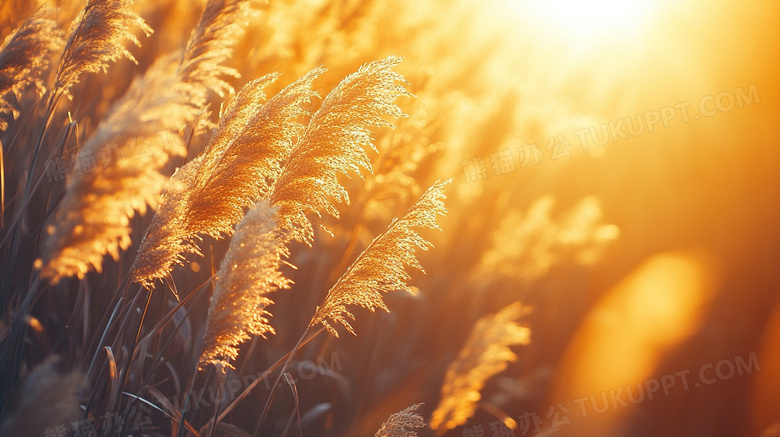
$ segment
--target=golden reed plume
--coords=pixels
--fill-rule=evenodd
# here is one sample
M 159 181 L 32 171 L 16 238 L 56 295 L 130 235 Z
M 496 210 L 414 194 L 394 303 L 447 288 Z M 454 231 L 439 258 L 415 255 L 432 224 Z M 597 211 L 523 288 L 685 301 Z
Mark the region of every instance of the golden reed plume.
M 270 314 L 264 309 L 273 302 L 266 296 L 270 291 L 289 288 L 291 281 L 280 272 L 281 265 L 289 256 L 286 237 L 278 227 L 275 218 L 276 208 L 272 207 L 265 201 L 260 201 L 236 227 L 236 234 L 231 240 L 230 247 L 217 274 L 218 279 L 210 303 L 204 342 L 204 351 L 200 358 L 200 365 L 221 363 L 225 368 L 230 366 L 229 362 L 238 356 L 238 345 L 253 335 L 262 335 L 274 332 L 267 318 Z
M 259 99 L 257 87 L 267 85 L 272 76 L 252 82 L 243 88 L 228 107 L 202 155 L 186 165 L 181 173 L 192 177 L 176 179 L 172 192 L 164 194 L 164 204 L 174 199 L 179 205 L 163 206 L 147 232 L 136 259 L 131 279 L 151 289 L 155 280 L 165 278 L 186 252 L 200 253 L 196 242 L 202 234 L 217 237 L 232 233 L 232 227 L 241 219 L 244 209 L 268 193 L 271 204 L 280 208 L 276 218 L 291 238 L 310 243 L 313 237 L 313 227 L 306 217 L 306 213 L 339 215 L 329 197 L 347 201 L 346 191 L 338 181 L 338 175 L 371 167 L 365 148 L 373 148 L 370 137 L 370 126 L 390 126 L 383 116 L 402 116 L 400 109 L 393 103 L 396 97 L 407 94 L 402 77 L 389 69 L 401 62 L 399 58 L 392 58 L 367 64 L 345 79 L 327 96 L 302 133 L 298 121 L 303 112 L 299 106 L 312 97 L 311 82 L 324 71 L 319 67 L 287 87 L 253 113 Z M 167 226 L 168 221 L 175 222 L 177 226 Z M 297 136 L 298 140 L 293 147 L 291 141 Z M 179 214 L 175 219 L 167 214 Z
M 245 11 L 247 2 L 211 2 L 207 5 L 184 53 L 174 53 L 159 59 L 141 79 L 136 79 L 78 154 L 78 162 L 93 162 L 99 158 L 102 164 L 76 174 L 69 182 L 65 197 L 59 206 L 55 221 L 58 227 L 48 226 L 45 255 L 36 265 L 43 268 L 41 275 L 56 282 L 61 278 L 76 275 L 83 277 L 90 269 L 101 270 L 103 256 L 107 253 L 117 259 L 120 251 L 130 247 L 130 221 L 136 210 L 144 215 L 147 203 L 155 209 L 168 179 L 161 172 L 171 156 L 183 156 L 186 152 L 180 132 L 186 125 L 195 121 L 203 109 L 209 88 L 222 95 L 226 84 L 218 77 L 229 70 L 216 64 L 224 61 L 230 53 L 230 45 L 237 36 L 226 36 L 224 30 L 242 26 L 220 22 L 234 19 L 237 12 Z M 89 3 L 82 13 L 82 21 L 102 13 L 100 8 Z M 131 19 L 126 13 L 112 17 L 119 23 Z M 114 22 L 114 29 L 121 26 Z M 113 15 L 103 14 L 107 19 Z M 218 54 L 211 56 L 209 50 Z
M 289 157 L 274 187 L 271 197 L 272 203 L 280 208 L 279 216 L 283 227 L 289 231 L 294 239 L 311 245 L 313 238 L 313 227 L 305 215 L 311 213 L 319 215 L 325 212 L 337 218 L 338 213 L 333 201 L 349 203 L 347 192 L 339 181 L 339 175 L 360 174 L 362 170 L 371 171 L 371 165 L 365 149 L 376 150 L 370 135 L 370 127 L 393 127 L 384 117 L 389 116 L 398 118 L 404 115 L 395 103 L 397 97 L 410 95 L 404 86 L 406 82 L 401 75 L 391 70 L 403 60 L 397 57 L 390 57 L 384 60 L 372 62 L 364 65 L 356 72 L 345 78 L 324 100 L 322 105 L 312 118 Z
M 245 28 L 244 23 L 257 12 L 255 8 L 257 2 L 253 0 L 209 0 L 204 9 L 196 26 L 187 43 L 179 69 L 185 83 L 194 84 L 192 88 L 188 89 L 188 97 L 199 106 L 204 106 L 207 98 L 205 90 L 214 90 L 221 98 L 234 90 L 223 78 L 223 76 L 238 77 L 238 72 L 233 68 L 223 65 L 232 55 L 234 43 L 243 35 Z
M 416 203 L 399 218 L 393 221 L 387 229 L 370 243 L 329 291 L 322 305 L 318 307 L 316 312 L 310 323 L 310 327 L 320 323 L 330 332 L 338 338 L 338 333 L 333 325 L 340 323 L 351 333 L 355 333 L 347 318 L 355 320 L 354 315 L 347 310 L 346 305 L 357 305 L 373 311 L 378 308 L 390 312 L 382 299 L 382 293 L 397 290 L 412 291 L 406 283 L 410 279 L 405 267 L 412 267 L 424 271 L 416 258 L 417 249 L 426 250 L 433 246 L 414 229 L 439 229 L 436 219 L 438 215 L 443 215 L 447 212 L 443 202 L 444 197 L 443 188 L 449 181 L 436 183 L 424 193 Z
M 416 412 L 421 404 L 415 404 L 399 412 L 393 414 L 384 422 L 376 433 L 374 437 L 417 437 L 418 433 L 414 430 L 426 427 L 425 420 Z
M 187 216 L 188 232 L 218 237 L 222 234 L 232 234 L 232 226 L 242 219 L 244 208 L 252 206 L 257 199 L 266 197 L 281 170 L 281 166 L 292 150 L 294 138 L 299 135 L 302 127 L 298 120 L 305 114 L 300 105 L 315 95 L 311 88 L 312 82 L 325 70 L 317 68 L 284 89 L 259 108 L 247 112 L 243 105 L 253 106 L 242 98 L 228 108 L 225 126 L 220 124 L 211 143 L 203 154 L 203 160 L 192 188 L 192 205 Z M 236 118 L 246 118 L 244 121 L 234 122 Z M 263 82 L 269 84 L 272 79 Z
M 0 114 L 11 114 L 15 119 L 18 115 L 18 110 L 3 97 L 9 94 L 13 94 L 17 100 L 21 99 L 23 93 L 31 87 L 41 94 L 46 90 L 41 78 L 42 74 L 48 69 L 50 56 L 64 45 L 62 32 L 54 21 L 34 15 L 26 20 L 19 28 L 6 37 L 0 49 Z M 7 123 L 0 117 L 0 130 L 7 129 Z
M 430 426 L 435 430 L 441 428 L 448 430 L 463 424 L 474 414 L 477 403 L 481 397 L 480 391 L 488 379 L 506 369 L 508 362 L 517 360 L 517 356 L 509 347 L 515 345 L 528 344 L 530 340 L 530 329 L 517 325 L 516 321 L 528 311 L 517 301 L 493 315 L 485 316 L 476 322 L 469 337 L 456 360 L 449 365 L 446 373 L 439 403 L 432 415 Z
M 173 263 L 180 263 L 183 258 L 182 254 L 186 249 L 189 241 L 183 241 L 182 238 L 189 188 L 199 169 L 200 155 L 187 164 L 177 169 L 169 181 L 161 196 L 161 203 L 143 238 L 131 271 L 131 280 L 139 283 L 150 289 L 154 286 L 153 280 L 165 277 L 170 271 Z
M 137 62 L 132 54 L 121 43 L 125 38 L 140 47 L 140 42 L 132 31 L 132 26 L 139 28 L 148 36 L 153 32 L 142 18 L 132 11 L 133 0 L 88 0 L 80 14 L 71 25 L 66 45 L 60 61 L 53 89 L 53 95 L 64 95 L 71 98 L 70 88 L 77 83 L 82 73 L 105 71 L 110 63 L 114 62 L 123 56 L 135 63 Z
M 302 115 L 300 104 L 312 97 L 311 83 L 323 70 L 315 69 L 280 92 L 264 104 L 260 105 L 261 89 L 273 80 L 273 76 L 249 82 L 234 98 L 223 115 L 204 152 L 179 170 L 172 179 L 172 184 L 163 195 L 163 205 L 154 218 L 142 243 L 132 270 L 131 279 L 149 288 L 153 287 L 154 280 L 164 278 L 172 269 L 174 263 L 180 263 L 185 252 L 200 253 L 196 242 L 202 234 L 219 238 L 223 234 L 232 234 L 232 227 L 243 217 L 243 210 L 267 193 L 291 147 L 293 138 L 302 129 L 296 120 Z
M 251 124 L 259 129 L 239 136 L 236 141 L 246 145 L 227 150 L 220 159 L 211 158 L 213 168 L 228 168 L 213 176 L 223 181 L 213 187 L 208 182 L 201 185 L 211 187 L 198 194 L 187 217 L 199 217 L 214 230 L 225 232 L 214 224 L 214 216 L 231 219 L 242 212 L 246 199 L 262 198 L 237 226 L 230 248 L 221 265 L 209 311 L 208 322 L 200 364 L 221 363 L 225 369 L 238 353 L 237 346 L 251 335 L 262 335 L 273 331 L 265 316 L 271 315 L 264 309 L 273 302 L 266 296 L 276 289 L 288 287 L 290 283 L 278 270 L 290 255 L 287 246 L 293 238 L 310 243 L 312 226 L 306 217 L 306 213 L 336 212 L 328 196 L 336 195 L 346 201 L 346 193 L 336 177 L 364 164 L 371 170 L 365 148 L 373 147 L 368 133 L 371 126 L 388 124 L 380 115 L 401 115 L 394 103 L 395 98 L 403 93 L 397 87 L 402 78 L 389 70 L 399 60 L 391 58 L 368 64 L 346 79 L 326 97 L 320 110 L 316 113 L 294 147 L 287 147 L 283 139 L 290 137 L 274 123 Z M 307 86 L 323 70 L 317 69 L 297 82 Z M 262 140 L 265 145 L 276 140 L 283 142 L 274 147 L 260 148 L 251 146 Z M 265 107 L 293 103 L 285 99 L 277 100 L 278 94 Z M 225 193 L 213 196 L 219 188 L 238 190 L 239 195 Z M 236 114 L 241 106 L 230 105 L 225 115 Z M 284 163 L 268 150 L 290 156 Z M 297 191 L 285 190 L 285 182 L 296 185 Z M 320 186 L 312 182 L 314 178 L 328 182 Z M 218 128 L 214 138 L 222 138 L 221 130 L 227 130 Z M 199 172 L 199 176 L 208 181 L 212 177 Z M 222 206 L 231 196 L 235 200 Z M 255 187 L 246 182 L 254 180 Z
M 56 282 L 61 278 L 76 275 L 81 279 L 91 268 L 101 272 L 103 256 L 107 253 L 117 260 L 120 250 L 126 250 L 131 244 L 131 230 L 130 221 L 136 210 L 144 215 L 147 203 L 155 208 L 168 178 L 161 172 L 171 156 L 182 156 L 187 152 L 177 130 L 195 118 L 196 111 L 176 93 L 177 81 L 174 56 L 167 56 L 157 61 L 144 76 L 135 80 L 80 150 L 77 157 L 80 167 L 68 182 L 64 198 L 59 205 L 52 225 L 48 226 L 43 260 L 38 265 L 43 267 L 41 275 Z

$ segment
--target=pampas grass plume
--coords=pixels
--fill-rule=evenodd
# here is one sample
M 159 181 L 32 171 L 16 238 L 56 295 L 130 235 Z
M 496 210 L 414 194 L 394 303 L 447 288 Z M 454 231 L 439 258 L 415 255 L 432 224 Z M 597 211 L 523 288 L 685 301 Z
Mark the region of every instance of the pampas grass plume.
M 478 402 L 481 397 L 480 391 L 488 379 L 506 369 L 508 363 L 516 360 L 517 356 L 509 347 L 515 345 L 522 345 L 530 343 L 530 329 L 517 325 L 517 320 L 528 312 L 521 303 L 517 302 L 506 307 L 497 313 L 483 317 L 476 322 L 466 343 L 455 360 L 448 366 L 441 393 L 441 399 L 431 418 L 430 427 L 435 430 L 440 429 L 448 430 L 464 424 L 474 413 Z
M 423 428 L 426 426 L 424 419 L 416 412 L 421 404 L 415 404 L 399 412 L 393 414 L 384 422 L 376 433 L 374 437 L 417 437 L 416 429 Z

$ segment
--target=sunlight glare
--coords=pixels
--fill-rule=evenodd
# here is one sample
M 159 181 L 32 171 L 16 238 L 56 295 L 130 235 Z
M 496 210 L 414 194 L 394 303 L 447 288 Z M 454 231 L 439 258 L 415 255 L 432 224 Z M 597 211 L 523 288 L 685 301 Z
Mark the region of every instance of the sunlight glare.
M 566 0 L 507 0 L 518 12 L 526 14 L 535 21 L 540 21 L 542 26 L 575 44 L 580 44 L 605 37 L 612 38 L 626 37 L 635 33 L 645 25 L 654 4 L 660 0 L 592 0 L 588 1 Z
M 555 396 L 550 401 L 553 406 L 559 399 L 577 399 L 584 394 L 606 393 L 610 389 L 629 386 L 648 379 L 668 351 L 701 328 L 703 312 L 716 287 L 717 281 L 713 260 L 704 252 L 695 250 L 685 251 L 681 250 L 654 255 L 646 260 L 629 275 L 617 284 L 597 303 L 584 320 L 568 348 L 562 363 Z M 626 417 L 627 410 L 615 409 L 604 414 L 574 421 L 570 435 L 615 435 Z

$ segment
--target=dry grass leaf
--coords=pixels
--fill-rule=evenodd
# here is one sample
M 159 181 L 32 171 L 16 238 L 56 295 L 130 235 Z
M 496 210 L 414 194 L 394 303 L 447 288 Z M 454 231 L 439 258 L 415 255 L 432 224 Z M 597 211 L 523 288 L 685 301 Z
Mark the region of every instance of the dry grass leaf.
M 384 422 L 376 433 L 374 437 L 417 437 L 416 429 L 427 427 L 425 421 L 417 412 L 421 404 L 415 404 L 399 412 L 393 414 Z
M 354 315 L 347 310 L 346 305 L 358 305 L 373 311 L 378 308 L 390 312 L 382 299 L 382 293 L 397 290 L 412 292 L 407 283 L 409 276 L 405 269 L 411 267 L 423 270 L 416 257 L 416 250 L 426 250 L 432 246 L 415 229 L 439 229 L 435 218 L 446 213 L 443 188 L 449 182 L 437 182 L 423 194 L 413 206 L 399 218 L 393 221 L 384 233 L 375 238 L 358 257 L 330 290 L 310 323 L 310 327 L 320 323 L 334 335 L 338 337 L 338 333 L 333 325 L 342 324 L 351 334 L 355 333 L 347 318 L 354 320 Z
M 64 45 L 62 32 L 54 21 L 34 15 L 28 19 L 17 29 L 6 37 L 0 49 L 0 114 L 12 114 L 15 119 L 19 111 L 3 97 L 9 94 L 14 95 L 16 99 L 20 99 L 23 93 L 32 86 L 41 94 L 46 90 L 40 76 L 49 68 L 50 56 Z M 7 128 L 6 120 L 0 119 L 0 131 Z
M 66 45 L 60 61 L 53 90 L 54 95 L 64 95 L 72 99 L 69 89 L 77 83 L 81 73 L 106 71 L 109 64 L 124 56 L 132 62 L 138 62 L 122 43 L 125 38 L 137 46 L 141 44 L 133 32 L 134 26 L 149 36 L 153 31 L 131 8 L 133 0 L 88 0 L 84 8 L 71 25 Z
M 430 425 L 432 429 L 452 429 L 465 423 L 474 413 L 481 396 L 480 392 L 487 380 L 505 369 L 510 361 L 515 361 L 518 357 L 509 347 L 515 345 L 528 344 L 530 340 L 530 329 L 516 324 L 517 320 L 528 312 L 521 303 L 517 302 L 506 307 L 496 314 L 484 317 L 477 321 L 465 345 L 454 362 L 448 367 L 442 388 L 441 399 L 432 416 Z

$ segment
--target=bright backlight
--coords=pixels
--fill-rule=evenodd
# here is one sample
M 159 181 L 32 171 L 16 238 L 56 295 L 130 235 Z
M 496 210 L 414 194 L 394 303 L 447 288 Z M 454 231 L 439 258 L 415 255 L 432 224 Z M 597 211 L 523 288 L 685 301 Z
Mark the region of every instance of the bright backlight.
M 595 39 L 628 37 L 643 27 L 652 11 L 652 6 L 659 0 L 593 0 L 587 1 L 565 0 L 507 0 L 512 4 L 535 21 L 540 20 L 543 27 L 547 28 L 559 36 L 571 38 L 573 43 L 580 43 Z

